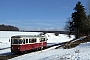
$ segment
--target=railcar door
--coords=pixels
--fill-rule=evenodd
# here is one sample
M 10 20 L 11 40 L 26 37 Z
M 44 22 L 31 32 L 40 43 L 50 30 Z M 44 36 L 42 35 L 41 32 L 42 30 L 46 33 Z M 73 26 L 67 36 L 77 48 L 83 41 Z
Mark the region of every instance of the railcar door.
M 25 51 L 26 50 L 25 45 L 25 39 L 23 39 L 22 50 L 23 51 Z

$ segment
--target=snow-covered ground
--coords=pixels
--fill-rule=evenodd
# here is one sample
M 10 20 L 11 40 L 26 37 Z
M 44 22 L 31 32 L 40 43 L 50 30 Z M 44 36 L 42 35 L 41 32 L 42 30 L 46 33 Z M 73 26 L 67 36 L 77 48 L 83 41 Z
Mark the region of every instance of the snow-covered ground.
M 51 48 L 41 51 L 30 53 L 20 56 L 10 59 L 8 60 L 90 60 L 90 50 L 89 52 L 90 48 L 90 42 L 86 43 L 83 43 L 76 47 L 71 49 L 63 49 L 61 48 L 57 49 L 53 49 L 56 47 Z
M 50 43 L 60 43 L 72 40 L 73 38 L 74 40 L 74 36 L 72 34 L 70 39 L 66 34 L 60 34 L 57 36 L 54 35 L 54 33 L 48 33 L 46 34 L 45 34 L 48 39 L 47 42 Z
M 83 43 L 78 46 L 74 48 L 68 49 L 58 48 L 60 49 L 55 49 L 57 46 L 52 47 L 48 49 L 36 52 L 34 52 L 22 55 L 23 56 L 19 56 L 8 60 L 90 60 L 90 56 L 89 58 L 90 54 L 90 50 L 89 52 L 90 48 L 90 42 L 86 42 L 88 43 Z M 60 43 L 72 40 L 74 37 L 72 34 L 71 38 L 67 37 L 67 35 L 63 34 L 59 34 L 59 36 L 55 36 L 54 33 L 48 33 L 46 34 L 45 34 L 48 39 L 48 41 L 46 42 L 53 44 Z M 0 34 L 0 37 L 9 37 L 9 39 L 12 35 L 16 35 L 27 34 L 25 35 L 29 34 L 28 35 L 32 33 L 33 34 L 39 34 L 41 33 L 33 32 L 34 33 L 30 32 L 3 32 L 1 36 Z M 3 42 L 1 43 L 0 44 L 0 48 L 6 47 L 9 47 L 10 46 L 10 42 L 7 42 L 10 40 L 2 39 L 4 38 L 0 39 L 0 42 Z M 10 52 L 10 48 L 2 50 L 0 50 L 0 55 L 4 54 L 2 53 L 9 54 L 10 54 L 11 50 Z M 81 37 L 80 39 L 82 39 Z

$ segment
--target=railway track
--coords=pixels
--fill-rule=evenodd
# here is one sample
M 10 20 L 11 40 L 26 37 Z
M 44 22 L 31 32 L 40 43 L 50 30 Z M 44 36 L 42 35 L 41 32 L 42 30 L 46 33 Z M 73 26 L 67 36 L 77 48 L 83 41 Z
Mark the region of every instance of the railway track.
M 29 53 L 38 52 L 36 51 L 41 51 L 41 49 L 38 50 L 35 50 L 29 51 L 25 53 L 20 54 L 16 54 L 12 53 L 7 55 L 8 54 L 1 54 L 0 56 L 0 60 L 6 60 L 16 57 Z M 63 45 L 65 43 L 57 43 L 59 44 L 50 45 L 52 46 L 47 46 L 47 47 L 42 49 L 43 50 L 48 49 L 48 48 L 60 45 Z
M 1 50 L 7 49 L 12 47 L 7 47 L 5 48 L 0 49 Z

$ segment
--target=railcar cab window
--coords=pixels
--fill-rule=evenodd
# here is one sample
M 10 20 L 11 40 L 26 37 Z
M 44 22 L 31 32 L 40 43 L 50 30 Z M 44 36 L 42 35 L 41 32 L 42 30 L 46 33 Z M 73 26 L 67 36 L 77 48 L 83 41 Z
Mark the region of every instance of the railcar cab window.
M 10 39 L 13 41 L 10 43 L 15 44 L 22 44 L 22 39 Z
M 17 41 L 20 43 L 18 44 L 22 44 L 22 39 L 21 39 Z

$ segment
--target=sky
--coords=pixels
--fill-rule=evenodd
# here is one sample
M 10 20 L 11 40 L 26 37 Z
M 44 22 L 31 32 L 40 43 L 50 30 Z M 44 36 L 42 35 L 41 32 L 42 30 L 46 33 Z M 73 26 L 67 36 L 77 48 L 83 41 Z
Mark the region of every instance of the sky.
M 72 14 L 74 10 L 73 9 L 78 1 L 82 1 L 80 2 L 84 5 L 82 6 L 86 6 L 86 5 L 88 1 L 89 0 L 0 0 L 0 25 L 3 24 L 8 25 L 12 25 L 17 27 L 22 30 L 33 30 L 37 29 L 35 30 L 46 29 L 44 30 L 52 29 L 63 30 L 65 26 L 67 19 L 67 18 L 71 17 L 71 13 Z

